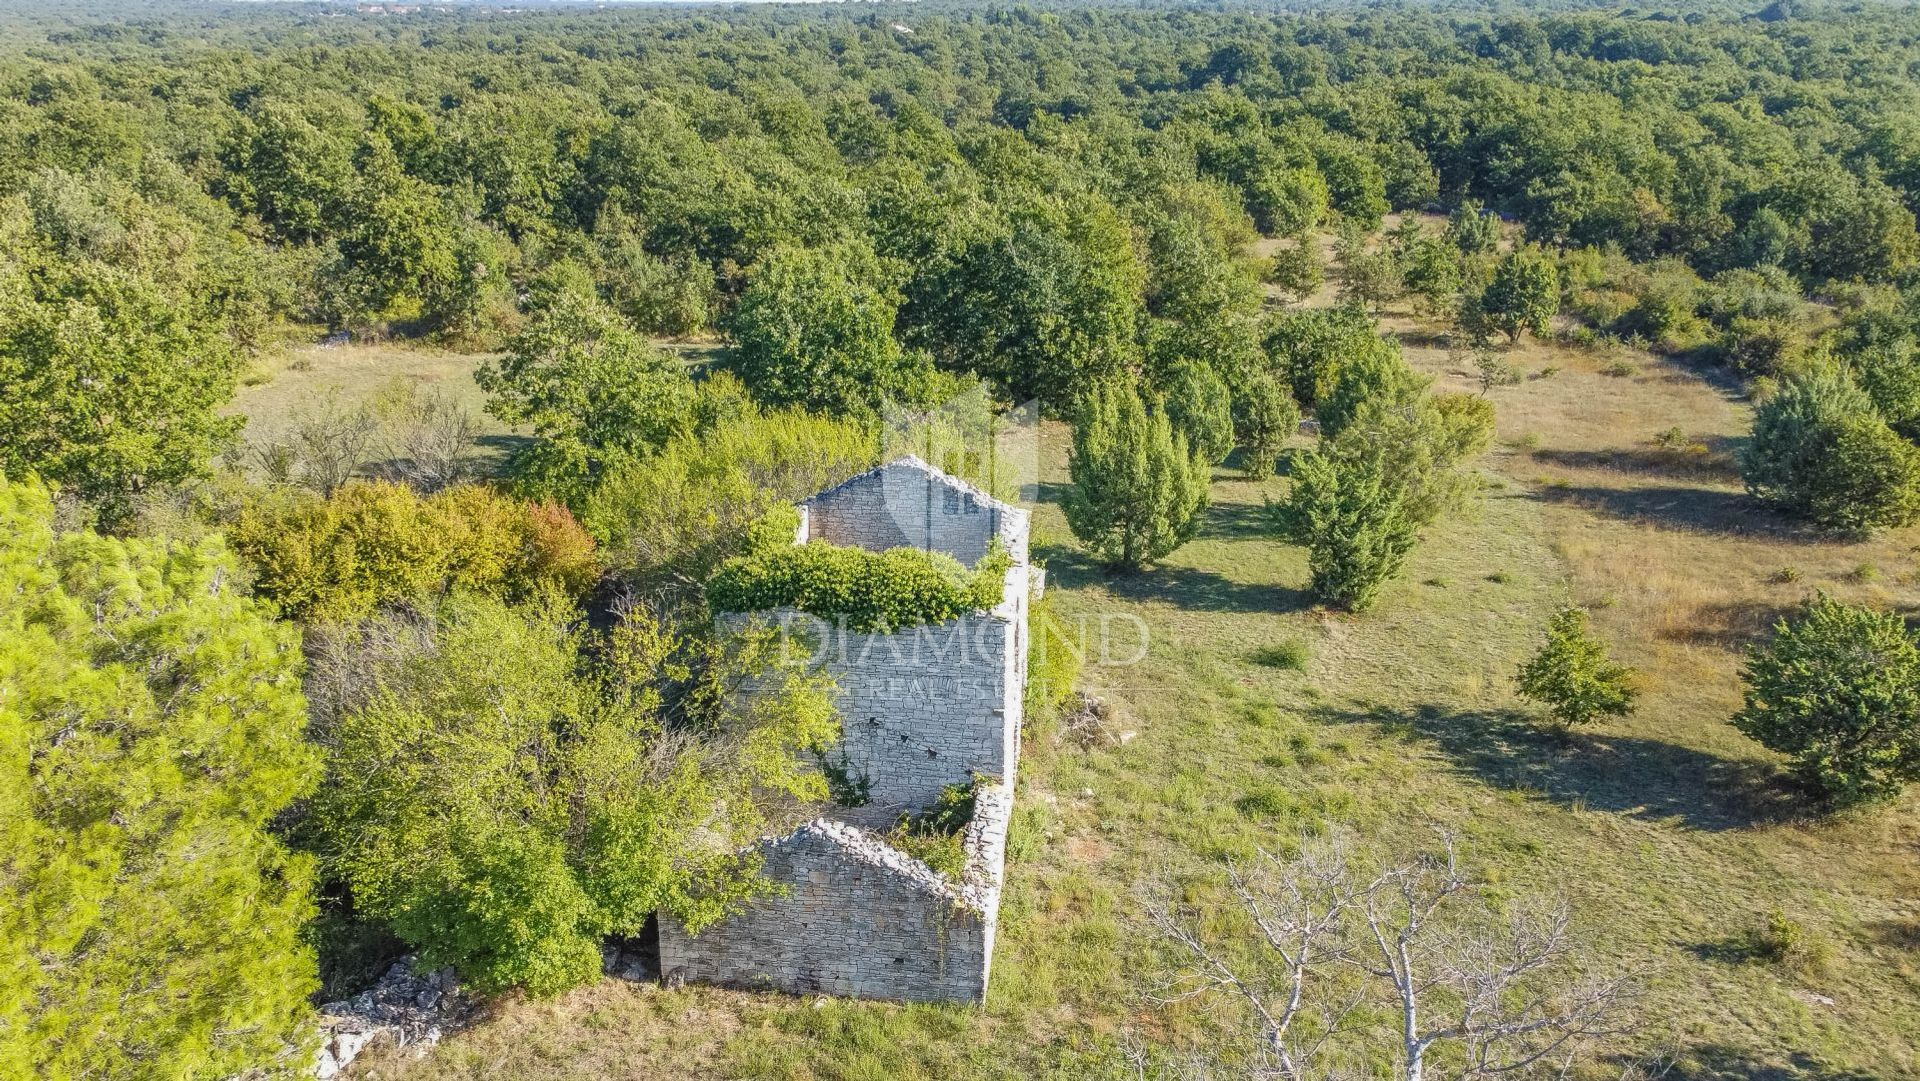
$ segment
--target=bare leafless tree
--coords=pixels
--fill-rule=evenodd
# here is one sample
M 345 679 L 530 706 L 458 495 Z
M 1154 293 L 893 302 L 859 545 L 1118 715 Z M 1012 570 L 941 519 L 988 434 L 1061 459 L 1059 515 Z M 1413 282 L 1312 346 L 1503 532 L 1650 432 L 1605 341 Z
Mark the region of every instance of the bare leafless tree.
M 1259 1028 L 1251 1069 L 1257 1075 L 1293 1081 L 1340 1076 L 1338 1068 L 1320 1065 L 1335 1050 L 1392 1041 L 1400 1079 L 1422 1081 L 1439 1073 L 1436 1056 L 1450 1078 L 1562 1077 L 1613 1038 L 1633 1030 L 1639 980 L 1630 972 L 1596 976 L 1581 970 L 1569 907 L 1564 900 L 1543 906 L 1515 906 L 1498 921 L 1460 865 L 1451 838 L 1446 836 L 1440 853 L 1365 871 L 1357 870 L 1345 840 L 1305 843 L 1298 858 L 1284 859 L 1263 851 L 1254 863 L 1229 867 L 1230 890 L 1255 929 L 1260 961 L 1252 964 L 1200 934 L 1194 913 L 1165 904 L 1149 905 L 1150 921 L 1193 960 L 1161 997 L 1163 1002 L 1223 991 L 1246 1003 Z M 1376 1017 L 1382 1009 L 1395 1020 L 1392 1034 L 1353 1022 L 1357 1016 Z
M 387 470 L 397 477 L 429 493 L 456 484 L 473 476 L 475 439 L 479 432 L 479 422 L 474 412 L 450 393 L 434 388 L 424 389 L 408 384 L 402 392 L 388 396 L 383 408 L 388 450 Z
M 306 401 L 293 414 L 292 423 L 284 438 L 254 445 L 251 450 L 257 466 L 270 483 L 298 484 L 328 496 L 363 467 L 382 425 L 376 411 L 365 404 L 343 400 L 338 390 L 332 389 Z
M 1162 934 L 1183 946 L 1199 963 L 1177 977 L 1162 1000 L 1171 1001 L 1222 991 L 1241 997 L 1260 1023 L 1256 1068 L 1266 1075 L 1293 1081 L 1304 1079 L 1315 1057 L 1339 1029 L 1351 1005 L 1307 1000 L 1314 973 L 1343 959 L 1350 948 L 1348 930 L 1355 893 L 1345 845 L 1327 845 L 1307 850 L 1296 860 L 1284 861 L 1268 856 L 1250 866 L 1230 865 L 1227 872 L 1234 896 L 1252 920 L 1273 963 L 1241 969 L 1207 943 L 1192 924 L 1166 904 L 1149 905 L 1149 917 Z M 1305 1014 L 1317 1021 L 1313 1036 L 1302 1040 L 1296 1026 Z

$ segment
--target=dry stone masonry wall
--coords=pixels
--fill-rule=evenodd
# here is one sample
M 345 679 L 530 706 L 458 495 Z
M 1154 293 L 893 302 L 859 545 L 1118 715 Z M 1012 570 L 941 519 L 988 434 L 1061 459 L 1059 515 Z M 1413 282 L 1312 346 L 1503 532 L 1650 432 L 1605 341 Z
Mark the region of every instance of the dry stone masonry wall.
M 986 554 L 991 540 L 998 535 L 1019 564 L 1027 563 L 1028 514 L 909 455 L 887 463 L 814 496 L 801 504 L 804 515 L 804 540 L 879 551 L 900 546 L 947 553 L 970 567 Z
M 759 619 L 779 628 L 787 641 L 834 677 L 843 734 L 832 754 L 834 764 L 865 789 L 866 806 L 847 809 L 851 821 L 878 826 L 890 825 L 904 813 L 933 806 L 946 786 L 967 783 L 975 776 L 1011 777 L 1016 771 L 1025 682 L 1028 595 L 1023 574 L 1008 584 L 1007 597 L 996 610 L 890 634 L 859 632 L 794 609 L 721 617 L 736 631 Z
M 1013 559 L 1002 601 L 995 609 L 893 634 L 858 633 L 794 609 L 721 615 L 735 629 L 757 619 L 776 623 L 836 681 L 843 734 L 835 765 L 864 790 L 867 801 L 760 843 L 764 874 L 783 891 L 694 936 L 666 914 L 660 920 L 661 969 L 667 976 L 743 987 L 917 1001 L 980 1001 L 987 990 L 1012 805 L 1026 677 L 1031 570 L 1028 558 L 1029 514 L 908 456 L 888 463 L 803 502 L 797 543 L 832 543 L 877 551 L 908 546 L 946 553 L 971 566 L 999 539 Z M 967 783 L 975 785 L 975 809 L 964 838 L 968 866 L 961 882 L 954 882 L 870 832 L 934 805 L 946 787 Z
M 660 962 L 666 976 L 739 987 L 910 1001 L 979 1001 L 985 994 L 990 970 L 1012 800 L 1005 784 L 983 783 L 976 791 L 976 812 L 964 838 L 969 863 L 963 881 L 952 881 L 858 826 L 823 818 L 808 823 L 791 834 L 760 843 L 764 874 L 785 887 L 784 895 L 755 903 L 747 912 L 694 937 L 669 916 L 660 921 Z

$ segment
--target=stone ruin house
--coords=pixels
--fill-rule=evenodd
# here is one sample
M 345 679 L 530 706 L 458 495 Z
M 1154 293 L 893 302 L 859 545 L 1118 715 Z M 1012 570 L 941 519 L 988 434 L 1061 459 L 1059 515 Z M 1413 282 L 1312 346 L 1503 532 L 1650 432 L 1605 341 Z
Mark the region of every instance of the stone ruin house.
M 811 636 L 816 662 L 835 678 L 844 738 L 832 753 L 836 770 L 862 788 L 867 799 L 758 844 L 765 874 L 782 890 L 693 937 L 666 914 L 659 921 L 660 972 L 672 978 L 751 988 L 912 1001 L 980 1002 L 987 988 L 1001 892 L 1027 673 L 1028 607 L 1041 582 L 1028 559 L 1029 514 L 908 455 L 876 468 L 802 502 L 797 544 L 831 544 L 880 551 L 904 546 L 946 553 L 971 569 L 998 539 L 1011 557 L 1002 600 L 994 609 L 889 634 L 854 632 L 792 609 L 720 615 L 733 626 L 764 619 Z M 962 836 L 967 868 L 958 882 L 888 843 L 881 833 L 906 814 L 927 811 L 955 784 L 973 784 L 974 813 Z

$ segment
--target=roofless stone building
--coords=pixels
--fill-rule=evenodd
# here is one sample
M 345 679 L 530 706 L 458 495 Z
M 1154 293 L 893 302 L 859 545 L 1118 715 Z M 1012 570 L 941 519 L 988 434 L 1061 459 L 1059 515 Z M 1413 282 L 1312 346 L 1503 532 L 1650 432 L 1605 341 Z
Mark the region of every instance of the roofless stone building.
M 1001 892 L 1027 673 L 1028 607 L 1041 581 L 1029 565 L 1029 514 L 909 455 L 888 463 L 804 501 L 796 544 L 835 544 L 875 551 L 908 547 L 946 554 L 972 569 L 999 543 L 1012 559 L 999 605 L 940 623 L 881 634 L 852 631 L 791 608 L 720 616 L 735 627 L 754 619 L 773 621 L 809 636 L 815 661 L 835 678 L 844 738 L 833 753 L 837 769 L 863 792 L 866 801 L 759 843 L 764 872 L 782 891 L 693 937 L 668 915 L 660 919 L 660 967 L 668 976 L 732 986 L 913 1001 L 980 1001 L 987 989 Z M 875 831 L 932 808 L 949 785 L 973 785 L 973 814 L 962 835 L 966 870 L 956 879 L 897 849 Z

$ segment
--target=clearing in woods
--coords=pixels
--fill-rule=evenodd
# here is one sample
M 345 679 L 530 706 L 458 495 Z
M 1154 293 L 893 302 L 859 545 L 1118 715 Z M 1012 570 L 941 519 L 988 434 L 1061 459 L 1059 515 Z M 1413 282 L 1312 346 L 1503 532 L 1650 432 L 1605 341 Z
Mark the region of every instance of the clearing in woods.
M 391 391 L 413 389 L 447 396 L 465 408 L 475 420 L 475 467 L 484 474 L 498 468 L 511 448 L 525 436 L 483 412 L 486 396 L 473 379 L 476 371 L 496 354 L 463 353 L 426 346 L 378 343 L 329 345 L 294 345 L 262 358 L 244 380 L 227 412 L 248 418 L 242 439 L 256 446 L 284 439 L 305 420 L 323 410 L 330 401 L 344 407 L 373 402 Z M 710 363 L 722 352 L 713 342 L 661 341 L 654 344 L 680 357 L 690 368 Z
M 1085 744 L 1048 725 L 1028 733 L 992 991 L 984 1008 L 914 1007 L 604 983 L 546 1002 L 508 998 L 486 1024 L 448 1040 L 420 1061 L 381 1056 L 368 1070 L 376 1078 L 746 1077 L 844 1079 L 1072 1076 L 1123 1074 L 1118 1046 L 1130 1029 L 1175 1045 L 1211 1046 L 1234 1011 L 1223 999 L 1157 1009 L 1143 994 L 1177 960 L 1138 917 L 1143 892 L 1167 884 L 1194 901 L 1225 900 L 1218 861 L 1338 823 L 1385 847 L 1430 845 L 1435 824 L 1454 829 L 1498 895 L 1566 891 L 1599 958 L 1652 971 L 1646 1048 L 1678 1050 L 1677 1078 L 1856 1078 L 1920 1074 L 1920 974 L 1912 945 L 1920 936 L 1916 801 L 1837 821 L 1800 816 L 1769 756 L 1724 723 L 1740 702 L 1739 651 L 1775 617 L 1817 589 L 1910 612 L 1920 605 L 1911 529 L 1856 543 L 1808 536 L 1758 511 L 1744 498 L 1732 460 L 1750 412 L 1737 387 L 1650 355 L 1596 353 L 1530 340 L 1510 354 L 1525 381 L 1493 392 L 1500 425 L 1484 501 L 1432 529 L 1406 574 L 1365 618 L 1333 617 L 1308 608 L 1303 554 L 1268 537 L 1263 504 L 1286 487 L 1218 471 L 1205 534 L 1137 578 L 1107 578 L 1073 551 L 1056 504 L 1064 476 L 1064 430 L 1049 429 L 1049 472 L 1034 538 L 1062 614 L 1127 640 L 1136 616 L 1151 637 L 1144 661 L 1127 667 L 1088 664 L 1086 682 L 1115 706 L 1112 737 Z M 1596 628 L 1642 676 L 1640 710 L 1559 741 L 1515 701 L 1510 678 L 1551 609 L 1569 599 L 1594 608 Z M 1478 389 L 1422 322 L 1395 305 L 1381 319 L 1444 390 Z M 1802 927 L 1805 945 L 1788 965 L 1745 959 L 1738 944 L 1777 913 Z M 472 358 L 407 352 L 418 369 L 467 388 Z M 1307 647 L 1304 671 L 1259 663 L 1288 642 Z M 370 355 L 336 371 L 382 379 L 396 370 Z M 278 400 L 275 381 L 242 396 L 249 411 Z

